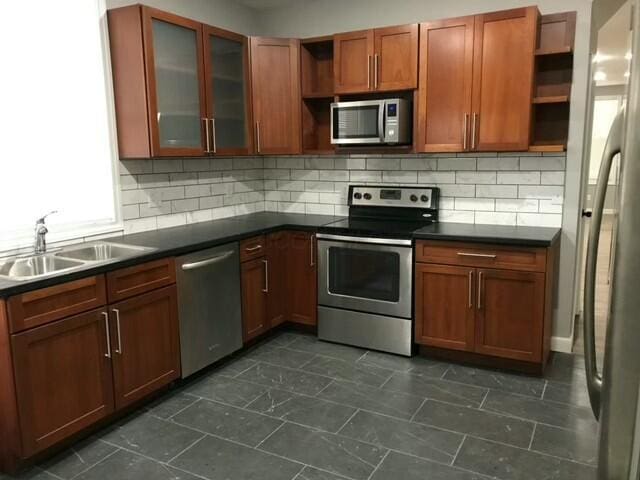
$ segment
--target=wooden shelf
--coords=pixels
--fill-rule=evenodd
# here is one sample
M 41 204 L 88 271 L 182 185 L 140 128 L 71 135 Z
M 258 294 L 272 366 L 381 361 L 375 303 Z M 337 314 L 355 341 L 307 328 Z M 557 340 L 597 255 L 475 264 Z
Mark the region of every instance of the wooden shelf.
M 540 96 L 533 99 L 533 104 L 544 104 L 561 103 L 565 103 L 569 102 L 569 95 L 558 95 L 556 96 Z
M 536 56 L 540 56 L 557 55 L 573 53 L 573 49 L 569 46 L 563 46 L 565 47 L 560 47 L 548 49 L 538 49 L 534 52 Z
M 562 143 L 563 144 L 541 144 L 531 145 L 529 148 L 529 152 L 563 152 L 566 150 L 566 146 Z

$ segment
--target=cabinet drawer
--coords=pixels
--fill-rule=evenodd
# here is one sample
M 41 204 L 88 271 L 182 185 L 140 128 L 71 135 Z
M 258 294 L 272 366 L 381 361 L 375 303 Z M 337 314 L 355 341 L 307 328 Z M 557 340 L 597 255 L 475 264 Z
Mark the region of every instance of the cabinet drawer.
M 175 263 L 173 258 L 168 258 L 118 270 L 107 274 L 107 286 L 108 298 L 109 304 L 165 286 L 175 283 L 176 281 Z
M 421 262 L 474 267 L 529 271 L 544 272 L 546 267 L 546 248 L 540 248 L 504 246 L 498 245 L 484 245 L 471 243 L 459 242 L 420 241 L 416 243 L 416 261 Z
M 261 235 L 256 237 L 245 240 L 240 243 L 240 258 L 241 262 L 247 261 L 252 259 L 261 257 L 265 255 L 266 251 L 265 236 Z
M 8 314 L 11 333 L 15 333 L 96 308 L 100 307 L 106 304 L 105 276 L 99 275 L 29 292 L 11 297 L 7 303 Z

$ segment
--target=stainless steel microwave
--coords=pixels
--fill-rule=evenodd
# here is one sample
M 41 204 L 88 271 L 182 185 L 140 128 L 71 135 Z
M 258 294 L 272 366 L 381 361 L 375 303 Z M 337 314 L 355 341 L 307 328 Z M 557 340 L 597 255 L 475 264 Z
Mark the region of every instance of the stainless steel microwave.
M 412 124 L 411 103 L 404 99 L 395 98 L 388 99 L 331 103 L 331 143 L 348 145 L 361 144 L 387 144 L 398 145 L 411 143 L 411 128 Z

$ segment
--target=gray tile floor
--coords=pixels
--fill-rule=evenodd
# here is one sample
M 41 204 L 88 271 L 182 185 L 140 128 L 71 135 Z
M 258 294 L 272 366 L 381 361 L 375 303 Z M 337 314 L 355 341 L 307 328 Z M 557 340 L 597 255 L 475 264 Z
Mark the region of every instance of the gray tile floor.
M 53 479 L 256 480 L 424 480 L 464 480 L 496 478 L 504 480 L 595 479 L 597 425 L 589 409 L 581 357 L 555 354 L 544 379 L 471 368 L 420 358 L 405 358 L 317 341 L 314 337 L 283 332 L 218 368 L 173 391 L 115 425 L 18 477 L 31 480 Z

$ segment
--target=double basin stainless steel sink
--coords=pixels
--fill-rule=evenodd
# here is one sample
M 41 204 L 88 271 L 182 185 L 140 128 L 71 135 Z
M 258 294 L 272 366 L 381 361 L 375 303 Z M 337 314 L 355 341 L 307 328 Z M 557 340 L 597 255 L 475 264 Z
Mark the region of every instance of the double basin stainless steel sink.
M 51 275 L 72 271 L 88 265 L 94 265 L 133 256 L 153 250 L 152 248 L 107 242 L 94 242 L 64 248 L 54 253 L 43 254 L 12 258 L 0 263 L 0 278 L 19 281 L 30 280 Z

